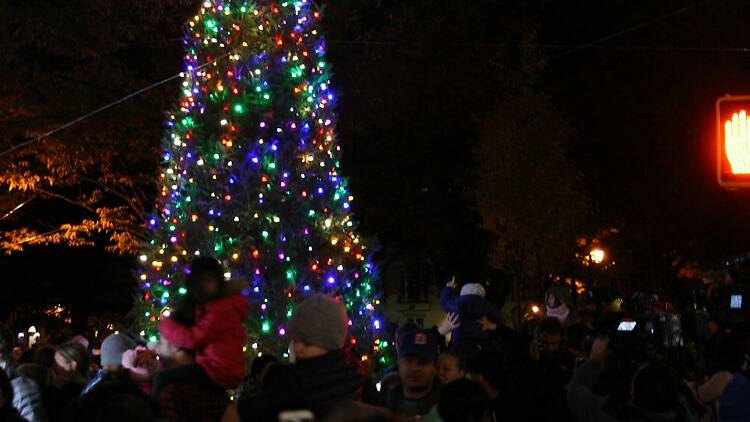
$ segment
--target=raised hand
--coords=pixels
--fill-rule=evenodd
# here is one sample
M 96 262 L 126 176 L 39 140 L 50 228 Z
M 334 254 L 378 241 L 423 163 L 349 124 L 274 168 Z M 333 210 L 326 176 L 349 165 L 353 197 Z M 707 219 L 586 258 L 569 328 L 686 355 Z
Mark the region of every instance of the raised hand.
M 444 336 L 445 336 L 460 325 L 459 318 L 457 313 L 448 313 L 446 317 L 443 321 L 438 328 L 439 333 Z

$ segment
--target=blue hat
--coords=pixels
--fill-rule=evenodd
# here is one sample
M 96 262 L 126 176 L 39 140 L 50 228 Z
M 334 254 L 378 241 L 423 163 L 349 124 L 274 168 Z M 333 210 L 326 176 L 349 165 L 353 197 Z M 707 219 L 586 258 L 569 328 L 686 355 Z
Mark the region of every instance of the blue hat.
M 399 358 L 403 357 L 416 356 L 427 360 L 434 361 L 437 359 L 439 351 L 438 348 L 438 343 L 433 332 L 428 330 L 420 329 L 418 330 L 410 331 L 404 335 L 399 344 L 398 351 Z

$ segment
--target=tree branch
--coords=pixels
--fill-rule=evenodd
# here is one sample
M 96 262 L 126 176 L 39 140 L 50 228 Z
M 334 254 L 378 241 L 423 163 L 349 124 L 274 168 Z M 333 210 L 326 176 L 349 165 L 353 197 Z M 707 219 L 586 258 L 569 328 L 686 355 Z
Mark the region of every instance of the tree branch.
M 4 220 L 9 217 L 14 213 L 27 204 L 34 198 L 31 198 L 21 203 L 9 211 L 4 215 L 0 217 L 0 221 Z
M 83 177 L 81 180 L 88 182 L 97 186 L 104 190 L 117 196 L 125 202 L 145 225 L 146 221 L 145 216 L 145 211 L 140 203 L 140 200 L 134 195 L 130 196 L 116 189 L 102 183 L 94 179 Z
M 46 196 L 53 197 L 51 198 L 59 199 L 70 204 L 80 207 L 95 214 L 96 210 L 78 201 L 76 201 L 59 194 L 42 189 L 37 188 L 36 191 Z

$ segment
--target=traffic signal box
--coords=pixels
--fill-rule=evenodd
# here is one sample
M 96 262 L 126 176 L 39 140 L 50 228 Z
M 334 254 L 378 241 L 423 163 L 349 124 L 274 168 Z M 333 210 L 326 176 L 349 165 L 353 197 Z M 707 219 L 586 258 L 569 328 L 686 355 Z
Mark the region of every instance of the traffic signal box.
M 740 96 L 731 96 L 727 95 L 718 99 L 716 103 L 716 120 L 717 178 L 720 185 L 729 188 L 743 188 L 750 187 L 750 95 Z

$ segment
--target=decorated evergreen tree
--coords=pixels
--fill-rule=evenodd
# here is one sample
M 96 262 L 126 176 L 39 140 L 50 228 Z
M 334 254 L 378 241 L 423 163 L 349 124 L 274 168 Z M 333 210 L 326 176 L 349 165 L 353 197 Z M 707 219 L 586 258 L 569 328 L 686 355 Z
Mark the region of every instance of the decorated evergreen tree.
M 337 99 L 331 87 L 330 65 L 325 60 L 326 45 L 319 28 L 320 14 L 310 0 L 256 1 L 209 0 L 203 3 L 198 14 L 189 21 L 184 41 L 186 66 L 179 105 L 168 115 L 167 130 L 163 143 L 163 166 L 156 209 L 148 221 L 152 235 L 140 258 L 139 282 L 142 289 L 137 308 L 142 316 L 142 334 L 152 341 L 158 338 L 158 321 L 169 315 L 174 298 L 186 293 L 184 281 L 190 261 L 194 256 L 215 256 L 227 267 L 227 278 L 247 279 L 251 314 L 248 326 L 248 353 L 267 351 L 282 354 L 288 345 L 285 328 L 296 304 L 314 291 L 336 296 L 346 305 L 351 321 L 350 340 L 364 361 L 387 364 L 389 344 L 380 338 L 381 322 L 377 316 L 378 299 L 370 247 L 358 236 L 350 208 L 353 198 L 340 171 L 340 148 L 336 139 L 334 107 Z

